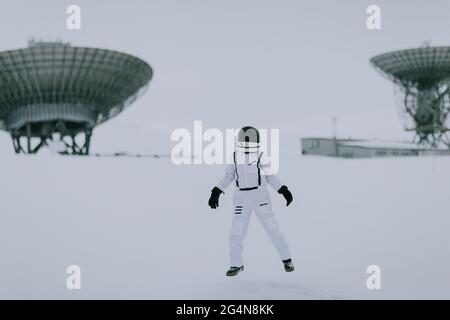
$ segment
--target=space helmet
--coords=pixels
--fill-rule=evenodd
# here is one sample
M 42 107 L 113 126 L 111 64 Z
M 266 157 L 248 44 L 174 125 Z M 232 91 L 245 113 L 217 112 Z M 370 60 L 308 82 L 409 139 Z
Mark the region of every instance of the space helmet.
M 237 146 L 237 150 L 242 152 L 251 153 L 258 152 L 260 145 L 260 136 L 258 130 L 255 128 L 250 126 L 246 126 L 242 128 L 241 128 L 238 133 Z

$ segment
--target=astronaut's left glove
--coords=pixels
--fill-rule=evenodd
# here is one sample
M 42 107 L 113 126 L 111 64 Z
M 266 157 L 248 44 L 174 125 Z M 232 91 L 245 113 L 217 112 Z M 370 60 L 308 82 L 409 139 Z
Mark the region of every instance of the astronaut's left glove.
M 283 196 L 286 200 L 287 201 L 286 206 L 290 206 L 288 205 L 293 201 L 293 197 L 291 192 L 288 190 L 287 186 L 283 185 L 278 191 L 278 193 L 282 194 Z
M 219 208 L 219 197 L 222 192 L 223 194 L 223 191 L 216 187 L 214 187 L 211 191 L 211 195 L 209 200 L 208 202 L 209 206 L 213 209 L 216 209 L 218 206 Z

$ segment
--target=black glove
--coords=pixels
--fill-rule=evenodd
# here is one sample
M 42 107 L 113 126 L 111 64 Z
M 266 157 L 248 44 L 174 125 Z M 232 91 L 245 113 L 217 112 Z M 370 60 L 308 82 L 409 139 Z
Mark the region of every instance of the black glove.
M 283 195 L 287 202 L 286 206 L 290 206 L 288 205 L 293 201 L 293 197 L 291 193 L 288 189 L 287 186 L 283 185 L 278 191 L 278 193 Z
M 216 187 L 214 187 L 211 191 L 211 195 L 208 202 L 209 206 L 213 209 L 219 207 L 219 197 L 222 192 L 223 194 L 223 191 Z

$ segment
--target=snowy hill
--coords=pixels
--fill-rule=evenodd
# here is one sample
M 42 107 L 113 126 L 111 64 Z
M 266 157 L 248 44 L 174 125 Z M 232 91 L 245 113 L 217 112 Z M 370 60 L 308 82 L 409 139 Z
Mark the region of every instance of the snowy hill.
M 279 177 L 289 186 L 295 196 L 293 204 L 285 209 L 283 199 L 273 191 L 272 197 L 279 222 L 289 240 L 297 270 L 290 274 L 284 272 L 275 252 L 257 220 L 252 219 L 245 247 L 246 271 L 236 278 L 226 278 L 224 274 L 228 265 L 227 239 L 231 220 L 231 187 L 221 198 L 221 207 L 212 212 L 207 205 L 210 189 L 221 177 L 223 168 L 219 166 L 175 166 L 166 158 L 75 158 L 49 155 L 21 156 L 1 154 L 0 182 L 1 202 L 0 245 L 2 256 L 0 270 L 0 298 L 93 298 L 266 299 L 403 298 L 450 298 L 450 217 L 448 198 L 450 187 L 450 158 L 438 157 L 351 160 L 311 157 L 294 154 L 282 157 Z M 366 267 L 372 264 L 380 265 L 382 271 L 381 290 L 372 292 L 366 288 Z M 66 267 L 72 264 L 80 265 L 82 272 L 82 289 L 70 291 L 66 287 Z

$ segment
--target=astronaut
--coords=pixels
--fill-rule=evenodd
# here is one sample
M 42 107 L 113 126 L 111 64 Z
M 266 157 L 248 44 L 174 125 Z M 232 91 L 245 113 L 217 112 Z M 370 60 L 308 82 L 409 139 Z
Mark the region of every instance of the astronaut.
M 230 260 L 231 266 L 226 273 L 227 276 L 235 276 L 244 269 L 244 265 L 242 253 L 244 240 L 253 210 L 277 251 L 283 263 L 286 272 L 294 271 L 294 266 L 291 257 L 291 253 L 287 242 L 275 218 L 267 185 L 268 184 L 285 198 L 288 206 L 293 201 L 293 196 L 286 186 L 281 183 L 275 175 L 266 173 L 268 166 L 263 154 L 259 149 L 260 143 L 259 133 L 255 128 L 246 126 L 239 130 L 236 150 L 233 154 L 233 163 L 226 165 L 225 175 L 217 185 L 212 189 L 209 201 L 209 205 L 213 210 L 219 206 L 219 197 L 232 182 L 236 185 L 233 200 L 233 217 L 229 240 Z

